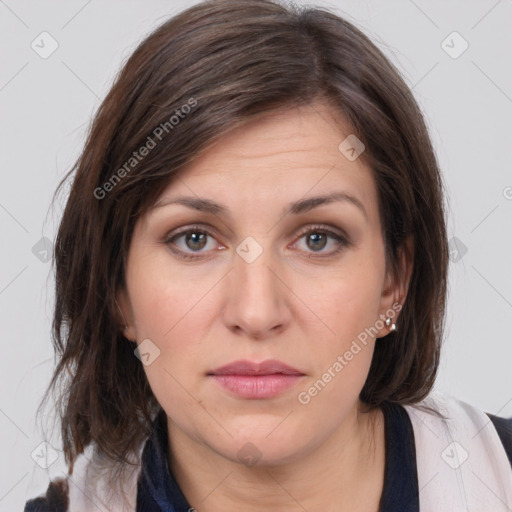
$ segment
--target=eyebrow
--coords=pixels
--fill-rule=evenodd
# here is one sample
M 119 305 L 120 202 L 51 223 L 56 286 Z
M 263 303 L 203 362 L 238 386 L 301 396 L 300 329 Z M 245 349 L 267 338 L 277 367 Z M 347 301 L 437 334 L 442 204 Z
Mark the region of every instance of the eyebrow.
M 308 212 L 317 207 L 335 202 L 346 202 L 353 205 L 359 209 L 367 220 L 369 220 L 368 214 L 363 204 L 357 197 L 345 192 L 333 192 L 328 194 L 305 198 L 288 204 L 282 211 L 282 216 L 289 214 L 298 215 Z M 223 215 L 229 218 L 229 210 L 224 206 L 209 199 L 196 197 L 176 196 L 178 197 L 164 198 L 153 205 L 152 210 L 174 204 L 180 205 L 203 212 L 215 215 Z

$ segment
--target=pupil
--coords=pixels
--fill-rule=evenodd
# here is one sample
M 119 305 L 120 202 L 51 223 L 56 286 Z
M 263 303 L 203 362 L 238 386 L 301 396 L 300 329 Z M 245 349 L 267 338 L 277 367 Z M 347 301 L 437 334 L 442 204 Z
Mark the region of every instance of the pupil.
M 195 246 L 196 247 L 192 247 L 188 246 L 192 249 L 200 249 L 204 247 L 206 243 L 206 237 L 204 233 L 192 233 L 188 235 L 187 236 L 187 245 L 190 240 Z
M 325 246 L 326 242 L 326 238 L 324 234 L 320 234 L 316 233 L 315 234 L 311 234 L 308 239 L 310 241 L 320 241 L 324 242 L 320 244 L 315 244 L 314 243 L 312 247 L 309 248 L 317 249 L 321 249 Z

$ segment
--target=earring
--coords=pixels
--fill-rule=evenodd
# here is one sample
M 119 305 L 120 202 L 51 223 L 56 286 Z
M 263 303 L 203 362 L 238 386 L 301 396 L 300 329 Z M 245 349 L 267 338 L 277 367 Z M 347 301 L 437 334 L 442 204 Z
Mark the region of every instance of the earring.
M 387 327 L 388 325 L 390 332 L 396 332 L 397 330 L 396 324 L 394 323 L 392 323 L 391 317 L 387 317 L 385 323 Z

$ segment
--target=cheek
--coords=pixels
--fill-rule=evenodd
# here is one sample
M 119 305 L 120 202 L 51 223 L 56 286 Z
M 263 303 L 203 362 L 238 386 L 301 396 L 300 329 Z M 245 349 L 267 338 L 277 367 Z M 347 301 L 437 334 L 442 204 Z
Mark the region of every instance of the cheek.
M 200 274 L 192 269 L 177 271 L 178 267 L 169 264 L 170 258 L 164 251 L 160 251 L 154 257 L 146 260 L 142 258 L 135 259 L 128 275 L 129 288 L 138 340 L 147 337 L 166 342 L 182 324 L 187 322 L 190 316 L 196 314 L 204 305 L 207 291 L 213 287 L 215 281 L 211 275 Z
M 197 376 L 207 371 L 202 362 L 204 358 L 204 338 L 197 333 L 204 332 L 205 327 L 196 322 L 202 317 L 200 295 L 195 293 L 175 294 L 176 286 L 166 286 L 162 283 L 151 287 L 151 292 L 145 301 L 142 292 L 138 300 L 138 308 L 134 306 L 139 340 L 150 338 L 158 349 L 158 355 L 150 365 L 145 365 L 144 369 L 150 386 L 156 399 L 170 417 L 193 437 L 201 438 L 194 422 L 190 420 L 190 416 L 201 418 L 202 411 L 198 406 L 198 401 L 201 396 L 200 380 Z
M 330 407 L 335 403 L 339 405 L 339 413 L 353 403 L 357 398 L 366 380 L 373 355 L 376 331 L 374 329 L 379 316 L 380 292 L 382 285 L 382 269 L 369 258 L 365 261 L 362 257 L 350 267 L 350 271 L 330 280 L 320 281 L 319 285 L 306 290 L 304 282 L 301 293 L 307 293 L 308 301 L 314 314 L 308 338 L 314 341 L 311 363 L 314 373 L 305 383 L 301 390 L 303 394 L 298 397 L 301 404 L 311 404 L 312 409 Z
M 129 290 L 138 344 L 149 339 L 154 346 L 150 345 L 157 354 L 152 363 L 144 367 L 150 385 L 158 401 L 164 406 L 179 402 L 186 406 L 197 404 L 184 390 L 196 396 L 196 381 L 193 377 L 208 370 L 204 362 L 204 348 L 208 343 L 208 323 L 212 316 L 212 306 L 215 299 L 215 276 L 197 275 L 192 272 L 178 272 L 169 263 L 169 258 L 160 255 L 149 261 L 142 258 L 134 259 L 128 273 Z
M 313 282 L 309 281 L 298 280 L 294 288 L 298 290 L 297 295 L 306 297 L 305 305 L 311 312 L 312 323 L 311 328 L 317 331 L 318 335 L 315 339 L 315 344 L 320 343 L 327 347 L 332 346 L 339 350 L 350 344 L 351 339 L 366 329 L 374 325 L 378 317 L 380 306 L 382 279 L 381 271 L 375 263 L 371 261 L 367 265 L 360 261 L 351 265 L 347 264 L 338 275 L 331 275 L 326 278 L 317 279 Z
M 329 295 L 333 302 L 316 303 L 321 310 L 322 318 L 332 331 L 325 335 L 326 327 L 314 327 L 318 334 L 311 333 L 309 338 L 315 340 L 314 347 L 308 346 L 312 370 L 311 375 L 298 390 L 297 401 L 307 414 L 324 418 L 326 425 L 334 428 L 347 414 L 357 401 L 368 375 L 374 351 L 375 341 L 371 329 L 378 317 L 378 302 L 375 297 L 359 288 L 362 284 L 357 281 L 346 282 L 346 287 L 339 287 Z

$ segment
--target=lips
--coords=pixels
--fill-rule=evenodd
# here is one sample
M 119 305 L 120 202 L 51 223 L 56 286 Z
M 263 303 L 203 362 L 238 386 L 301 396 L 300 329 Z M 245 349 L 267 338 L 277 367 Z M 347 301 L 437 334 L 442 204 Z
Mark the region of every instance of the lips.
M 258 363 L 245 360 L 238 360 L 240 361 L 235 361 L 216 369 L 209 373 L 209 375 L 234 375 L 257 376 L 271 375 L 276 374 L 300 376 L 304 374 L 295 368 L 291 367 L 280 361 L 276 360 L 268 360 Z
M 245 399 L 270 399 L 282 394 L 296 384 L 305 374 L 296 369 L 277 360 L 267 360 L 260 363 L 248 361 L 235 361 L 208 373 L 208 376 L 225 391 L 227 391 L 230 395 Z

